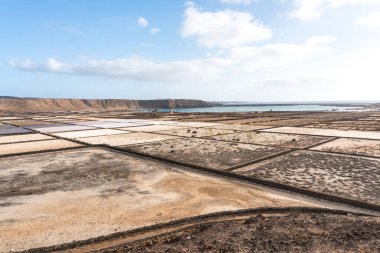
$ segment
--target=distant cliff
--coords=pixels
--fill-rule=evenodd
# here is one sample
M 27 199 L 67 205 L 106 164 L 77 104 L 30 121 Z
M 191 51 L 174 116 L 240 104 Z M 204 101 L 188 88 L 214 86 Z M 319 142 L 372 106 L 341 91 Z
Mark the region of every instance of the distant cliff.
M 372 103 L 374 104 L 370 104 L 365 107 L 369 108 L 373 108 L 377 109 L 380 108 L 380 103 Z
M 137 100 L 115 99 L 59 99 L 37 98 L 22 98 L 4 97 L 0 99 L 0 112 L 43 112 L 66 111 L 105 111 L 120 110 L 143 109 L 168 109 L 183 108 L 206 107 L 216 106 L 220 104 L 198 100 L 176 99 L 150 100 Z

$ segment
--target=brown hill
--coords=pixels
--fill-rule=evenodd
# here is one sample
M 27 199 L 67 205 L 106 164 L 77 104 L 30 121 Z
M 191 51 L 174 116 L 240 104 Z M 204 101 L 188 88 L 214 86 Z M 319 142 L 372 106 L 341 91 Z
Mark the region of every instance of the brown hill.
M 122 110 L 145 109 L 160 109 L 165 108 L 169 109 L 182 108 L 209 107 L 219 105 L 216 103 L 199 100 L 173 99 L 155 100 L 137 100 L 115 99 L 59 99 L 37 98 L 0 98 L 0 112 L 43 112 L 66 111 L 113 111 Z

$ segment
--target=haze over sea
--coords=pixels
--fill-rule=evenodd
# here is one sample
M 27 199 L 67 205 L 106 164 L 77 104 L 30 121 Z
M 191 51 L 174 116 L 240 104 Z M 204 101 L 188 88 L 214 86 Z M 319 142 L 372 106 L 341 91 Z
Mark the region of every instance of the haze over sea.
M 308 105 L 298 104 L 293 105 L 287 104 L 280 105 L 233 105 L 212 107 L 200 108 L 179 108 L 174 110 L 177 112 L 211 112 L 216 113 L 221 112 L 219 113 L 230 112 L 250 112 L 281 111 L 333 111 L 331 110 L 338 111 L 343 111 L 357 109 L 360 107 L 348 106 L 321 105 L 315 104 L 306 104 Z M 171 111 L 171 109 L 160 109 L 159 112 L 166 112 Z

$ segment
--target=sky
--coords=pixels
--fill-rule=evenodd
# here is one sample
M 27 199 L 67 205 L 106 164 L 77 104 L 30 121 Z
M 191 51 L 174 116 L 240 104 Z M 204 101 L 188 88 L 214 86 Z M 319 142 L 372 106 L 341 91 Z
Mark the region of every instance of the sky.
M 164 99 L 172 98 L 201 99 L 211 101 L 256 101 L 260 102 L 380 100 L 380 0 L 154 0 L 0 0 L 0 96 L 67 98 Z

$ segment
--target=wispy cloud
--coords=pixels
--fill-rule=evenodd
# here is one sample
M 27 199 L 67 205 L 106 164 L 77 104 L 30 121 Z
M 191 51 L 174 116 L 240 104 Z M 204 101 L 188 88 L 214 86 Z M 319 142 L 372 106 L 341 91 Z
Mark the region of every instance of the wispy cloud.
M 240 4 L 249 5 L 253 3 L 253 2 L 257 2 L 259 0 L 219 0 L 223 3 L 230 4 Z
M 150 33 L 153 35 L 160 33 L 160 29 L 158 28 L 152 28 L 151 30 L 150 28 Z
M 142 47 L 152 47 L 156 46 L 152 43 L 142 42 L 138 44 Z
M 43 63 L 36 63 L 28 59 L 24 61 L 19 61 L 13 60 L 9 62 L 11 67 L 24 71 L 71 75 L 97 76 L 113 78 L 124 78 L 140 81 L 190 82 L 195 80 L 204 81 L 210 81 L 223 78 L 224 73 L 238 71 L 251 71 L 260 68 L 268 68 L 297 63 L 312 55 L 330 52 L 330 45 L 336 38 L 329 36 L 316 36 L 309 39 L 303 44 L 270 44 L 260 47 L 238 47 L 230 49 L 223 56 L 181 61 L 168 61 L 164 62 L 143 58 L 129 58 L 110 60 L 84 60 L 74 64 L 64 63 L 52 58 Z M 143 46 L 147 46 L 147 44 L 139 44 Z
M 380 0 L 293 0 L 293 4 L 294 10 L 290 13 L 290 17 L 299 19 L 306 22 L 319 19 L 326 11 L 330 10 L 349 5 L 372 4 L 380 4 Z
M 357 20 L 356 23 L 356 24 L 369 27 L 370 28 L 380 28 L 380 10 L 379 12 L 375 12 L 371 13 L 368 15 Z

